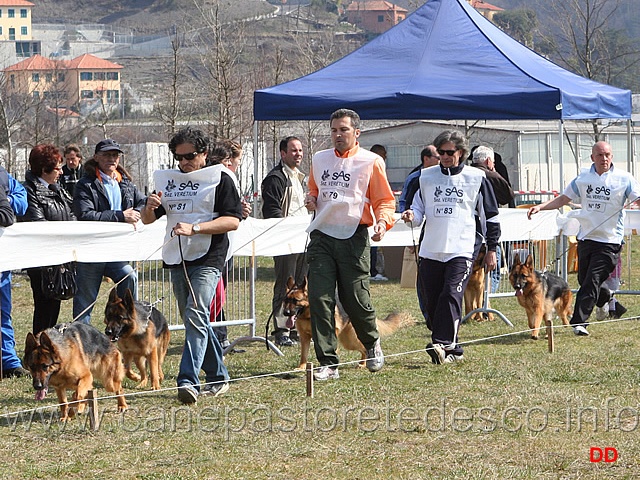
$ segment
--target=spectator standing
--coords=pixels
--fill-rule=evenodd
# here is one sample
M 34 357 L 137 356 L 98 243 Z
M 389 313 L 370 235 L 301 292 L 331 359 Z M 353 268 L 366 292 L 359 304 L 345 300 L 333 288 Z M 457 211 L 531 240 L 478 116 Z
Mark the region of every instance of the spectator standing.
M 305 174 L 299 170 L 304 154 L 301 140 L 293 135 L 280 140 L 279 149 L 281 160 L 266 176 L 261 184 L 262 204 L 262 218 L 283 218 L 291 216 L 304 216 L 309 215 L 304 207 L 305 197 Z M 287 281 L 290 276 L 294 278 L 297 286 L 301 284 L 308 271 L 308 265 L 305 260 L 305 253 L 295 253 L 285 255 L 273 256 L 274 262 L 275 281 L 273 291 L 272 308 L 275 342 L 277 346 L 293 346 L 297 343 L 292 339 L 290 330 L 286 324 L 286 319 L 282 313 L 282 305 L 287 293 Z
M 154 175 L 155 184 L 159 192 L 150 195 L 142 212 L 142 219 L 145 224 L 151 223 L 162 216 L 167 215 L 166 241 L 162 255 L 166 267 L 170 268 L 174 293 L 185 328 L 185 342 L 177 380 L 179 401 L 186 404 L 195 403 L 200 395 L 219 396 L 228 390 L 228 372 L 223 360 L 222 348 L 210 324 L 210 308 L 229 249 L 228 232 L 237 229 L 242 215 L 242 208 L 236 186 L 229 170 L 220 164 L 207 166 L 208 139 L 201 130 L 186 128 L 176 133 L 169 143 L 169 148 L 179 165 L 178 169 L 156 171 Z M 189 192 L 175 192 L 173 186 L 188 183 L 194 186 Z M 205 373 L 206 386 L 200 388 L 199 375 L 201 368 Z M 190 209 L 170 207 L 189 204 Z M 177 241 L 168 242 L 176 235 Z M 175 193 L 186 193 L 180 197 Z
M 422 150 L 420 155 L 421 157 L 422 163 L 413 169 L 405 180 L 399 202 L 399 211 L 402 212 L 410 208 L 415 194 L 419 188 L 419 178 L 422 169 L 438 164 L 439 158 L 435 146 L 429 145 Z
M 86 162 L 84 175 L 76 185 L 74 193 L 73 211 L 78 221 L 97 221 L 135 223 L 140 219 L 140 210 L 145 206 L 145 197 L 133 183 L 131 176 L 120 163 L 120 156 L 123 152 L 119 144 L 112 139 L 105 139 L 96 144 L 94 157 Z M 89 324 L 92 309 L 98 294 L 103 276 L 107 276 L 117 283 L 117 294 L 124 299 L 126 288 L 130 289 L 135 299 L 137 299 L 137 274 L 128 262 L 118 261 L 119 262 L 77 263 L 77 278 L 78 290 L 73 300 L 73 315 L 76 320 Z
M 600 140 L 592 148 L 591 158 L 592 164 L 590 168 L 582 170 L 580 174 L 570 182 L 561 195 L 539 205 L 535 205 L 528 210 L 529 219 L 540 211 L 557 209 L 570 203 L 582 204 L 582 208 L 573 212 L 580 225 L 578 236 L 578 280 L 580 287 L 576 295 L 575 307 L 570 323 L 576 336 L 588 336 L 588 319 L 595 306 L 603 307 L 611 300 L 611 291 L 603 285 L 617 264 L 624 238 L 625 203 L 634 201 L 640 197 L 640 185 L 632 175 L 614 167 L 612 145 Z
M 371 280 L 376 281 L 386 281 L 389 279 L 384 275 L 385 271 L 385 263 L 383 247 L 371 246 L 370 250 L 371 256 L 371 269 L 370 267 Z M 386 148 L 382 145 L 378 144 L 374 144 L 370 149 L 370 151 L 380 156 L 386 164 L 387 154 Z
M 76 183 L 84 176 L 84 169 L 82 165 L 82 161 L 83 157 L 80 149 L 76 144 L 71 144 L 64 148 L 64 156 L 65 164 L 63 165 L 61 174 L 59 180 L 60 185 L 73 197 Z
M 0 273 L 0 320 L 1 336 L 2 374 L 3 378 L 20 377 L 28 373 L 22 367 L 21 362 L 17 355 L 15 348 L 15 333 L 13 328 L 11 315 L 12 309 L 11 272 L 7 271 Z M 24 187 L 2 167 L 0 167 L 0 187 L 13 212 L 13 216 L 7 214 L 5 204 L 4 221 L 9 225 L 13 223 L 14 216 L 23 216 L 27 209 L 27 195 Z
M 515 195 L 508 181 L 501 176 L 495 169 L 494 152 L 490 147 L 484 146 L 478 146 L 473 153 L 473 158 L 471 166 L 480 169 L 484 172 L 492 187 L 497 201 L 499 205 L 511 205 L 514 201 Z M 499 242 L 496 248 L 496 253 L 497 267 L 490 273 L 491 283 L 491 292 L 497 292 L 500 284 L 502 261 L 502 250 Z
M 62 171 L 62 157 L 58 149 L 54 145 L 42 144 L 34 147 L 31 151 L 29 157 L 30 170 L 26 174 L 25 186 L 28 199 L 28 207 L 24 220 L 29 221 L 72 221 L 76 219 L 72 211 L 72 199 L 68 192 L 57 183 Z M 27 270 L 30 281 L 34 303 L 33 324 L 33 335 L 56 325 L 59 316 L 61 300 L 49 298 L 42 293 L 42 267 L 36 267 Z
M 366 367 L 373 372 L 378 371 L 384 366 L 384 357 L 377 328 L 375 311 L 372 305 L 369 290 L 370 257 L 368 227 L 373 225 L 372 241 L 380 241 L 387 230 L 393 226 L 395 206 L 395 199 L 386 176 L 384 161 L 377 155 L 360 147 L 357 141 L 360 134 L 360 118 L 354 110 L 340 109 L 332 114 L 330 120 L 331 137 L 334 148 L 318 152 L 314 155 L 309 180 L 309 191 L 305 203 L 308 210 L 316 213 L 309 227 L 310 241 L 308 248 L 309 268 L 308 288 L 315 354 L 322 368 L 313 374 L 317 380 L 339 379 L 334 312 L 336 301 L 336 286 L 338 296 L 355 329 L 357 336 L 367 351 Z

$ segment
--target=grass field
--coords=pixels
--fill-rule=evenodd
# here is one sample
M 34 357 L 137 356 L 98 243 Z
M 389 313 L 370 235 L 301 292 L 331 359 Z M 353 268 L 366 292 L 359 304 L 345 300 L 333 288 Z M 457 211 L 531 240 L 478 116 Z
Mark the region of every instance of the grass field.
M 341 367 L 339 381 L 315 382 L 315 398 L 306 398 L 304 374 L 288 373 L 298 364 L 298 348 L 285 349 L 285 357 L 278 357 L 257 343 L 244 345 L 245 353 L 227 355 L 226 362 L 233 380 L 229 393 L 217 399 L 204 398 L 194 407 L 181 406 L 174 391 L 183 335 L 175 331 L 164 367 L 166 377 L 161 392 L 137 391 L 129 379 L 124 380 L 130 411 L 117 415 L 114 398 L 99 400 L 100 429 L 91 432 L 85 416 L 63 424 L 57 421 L 57 409 L 43 409 L 34 413 L 30 409 L 55 404 L 54 392 L 37 404 L 28 378 L 0 381 L 0 445 L 5 453 L 0 462 L 0 479 L 81 478 L 194 479 L 205 478 L 292 479 L 369 479 L 466 478 L 566 479 L 637 478 L 640 474 L 640 443 L 639 346 L 637 320 L 592 324 L 589 337 L 575 337 L 569 329 L 556 329 L 556 353 L 548 354 L 546 340 L 532 341 L 527 333 L 508 334 L 526 330 L 526 316 L 513 297 L 494 300 L 492 304 L 516 324 L 513 330 L 500 321 L 466 324 L 461 328 L 461 341 L 466 343 L 465 363 L 434 367 L 424 349 L 429 333 L 421 321 L 382 341 L 387 358 L 385 368 L 375 375 L 350 365 Z M 407 310 L 419 319 L 415 293 L 393 281 L 371 284 L 372 295 L 379 317 L 395 310 Z M 14 315 L 19 353 L 31 322 L 32 306 L 27 278 L 19 275 L 14 278 Z M 263 332 L 269 308 L 272 283 L 268 260 L 260 262 L 257 291 L 259 333 Z M 616 461 L 591 463 L 590 448 L 616 448 Z M 640 314 L 640 301 L 627 295 L 621 299 L 633 316 Z M 341 361 L 356 361 L 356 352 L 341 352 Z M 61 321 L 70 319 L 70 302 L 65 302 Z M 246 334 L 246 327 L 233 327 L 230 336 Z M 95 315 L 93 323 L 102 330 L 100 315 Z M 104 295 L 96 310 L 103 311 Z

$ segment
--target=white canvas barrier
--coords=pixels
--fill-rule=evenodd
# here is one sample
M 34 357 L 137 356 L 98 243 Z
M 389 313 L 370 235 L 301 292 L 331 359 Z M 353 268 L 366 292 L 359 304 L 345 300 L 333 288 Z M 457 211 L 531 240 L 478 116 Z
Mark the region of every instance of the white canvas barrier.
M 56 264 L 72 261 L 88 262 L 149 260 L 160 259 L 166 221 L 164 217 L 150 225 L 134 225 L 112 222 L 41 222 L 19 223 L 7 228 L 0 228 L 0 271 Z M 234 233 L 233 254 L 237 256 L 271 256 L 303 252 L 307 243 L 306 229 L 311 216 L 267 220 L 248 218 L 240 223 L 240 228 Z M 560 232 L 558 219 L 560 215 L 555 211 L 541 212 L 528 221 L 525 209 L 500 209 L 501 241 L 528 240 L 549 240 L 555 238 Z M 376 246 L 409 246 L 413 244 L 412 233 L 417 244 L 420 228 L 411 229 L 398 220 L 395 225 Z M 627 230 L 640 229 L 640 210 L 628 210 L 626 225 Z

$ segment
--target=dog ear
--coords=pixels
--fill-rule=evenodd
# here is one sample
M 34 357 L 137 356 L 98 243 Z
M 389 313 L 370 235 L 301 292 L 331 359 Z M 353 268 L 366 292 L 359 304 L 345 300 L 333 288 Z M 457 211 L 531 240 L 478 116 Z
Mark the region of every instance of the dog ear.
M 534 265 L 533 258 L 531 254 L 529 254 L 526 259 L 525 264 L 525 266 L 531 269 L 533 269 Z
M 27 335 L 25 342 L 25 353 L 31 351 L 37 347 L 38 343 L 33 333 L 29 332 Z
M 290 290 L 295 286 L 295 282 L 293 276 L 289 276 L 287 282 L 286 286 L 288 290 Z
M 40 345 L 44 348 L 48 350 L 52 351 L 56 350 L 50 338 L 46 332 L 42 332 L 40 335 Z
M 521 264 L 520 256 L 519 253 L 515 253 L 514 256 L 513 262 L 513 266 L 517 266 Z
M 123 302 L 123 303 L 128 311 L 133 311 L 131 310 L 135 309 L 134 303 L 134 299 L 131 290 L 127 288 L 124 295 Z
M 305 291 L 307 291 L 307 276 L 304 276 L 303 279 L 302 283 L 299 287 Z
M 115 287 L 111 289 L 109 296 L 109 303 L 116 303 L 119 299 L 117 292 L 117 290 Z

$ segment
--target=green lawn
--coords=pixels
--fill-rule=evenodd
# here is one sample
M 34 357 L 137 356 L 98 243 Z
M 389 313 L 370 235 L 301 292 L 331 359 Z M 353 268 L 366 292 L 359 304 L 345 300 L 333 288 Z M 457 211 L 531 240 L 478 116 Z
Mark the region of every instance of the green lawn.
M 46 408 L 36 413 L 6 414 L 55 404 L 54 392 L 37 404 L 28 378 L 0 381 L 0 402 L 4 416 L 0 421 L 0 443 L 5 454 L 0 461 L 0 478 L 129 478 L 152 479 L 247 478 L 295 479 L 538 478 L 639 478 L 640 444 L 639 346 L 637 320 L 592 324 L 590 337 L 575 337 L 568 328 L 556 329 L 556 353 L 548 354 L 546 340 L 532 341 L 527 333 L 493 337 L 526 330 L 526 316 L 513 297 L 495 299 L 492 304 L 515 323 L 513 330 L 500 321 L 468 324 L 461 327 L 461 341 L 467 343 L 464 364 L 433 366 L 424 350 L 429 333 L 420 319 L 414 292 L 393 282 L 372 283 L 372 297 L 380 317 L 394 310 L 409 310 L 419 322 L 382 341 L 387 358 L 385 368 L 376 375 L 350 365 L 341 367 L 339 381 L 315 382 L 315 398 L 306 398 L 304 374 L 284 374 L 298 365 L 298 348 L 285 349 L 285 357 L 278 357 L 257 343 L 244 345 L 245 353 L 227 355 L 226 361 L 234 381 L 229 392 L 219 399 L 204 398 L 194 407 L 181 406 L 174 390 L 183 334 L 175 331 L 164 367 L 166 377 L 161 392 L 136 391 L 132 381 L 124 380 L 130 411 L 117 415 L 113 398 L 99 400 L 101 427 L 91 432 L 84 416 L 63 424 L 55 420 L 56 410 Z M 26 277 L 16 276 L 14 292 L 14 319 L 20 351 L 32 317 L 30 291 Z M 263 334 L 271 298 L 272 279 L 268 261 L 261 260 L 257 288 L 259 334 Z M 614 447 L 619 454 L 615 462 L 590 463 L 590 447 Z M 640 313 L 640 301 L 627 295 L 622 299 L 631 316 Z M 356 352 L 340 352 L 343 362 L 358 359 Z M 65 303 L 61 321 L 70 319 L 70 302 Z M 246 334 L 246 327 L 233 327 L 231 337 Z M 103 328 L 97 314 L 93 325 Z M 95 309 L 103 311 L 104 300 Z

